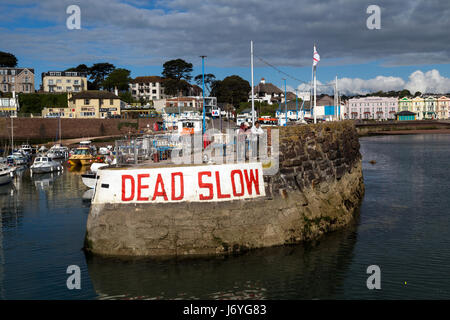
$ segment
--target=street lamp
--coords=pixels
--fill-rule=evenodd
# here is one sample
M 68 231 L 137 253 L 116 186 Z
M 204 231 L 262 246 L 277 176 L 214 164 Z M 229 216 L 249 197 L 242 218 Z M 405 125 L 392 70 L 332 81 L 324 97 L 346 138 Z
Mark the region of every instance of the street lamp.
M 206 130 L 205 110 L 205 90 L 204 73 L 204 58 L 206 58 L 206 56 L 202 55 L 204 56 L 200 56 L 202 59 L 202 88 L 203 106 L 203 129 L 202 133 L 204 134 Z

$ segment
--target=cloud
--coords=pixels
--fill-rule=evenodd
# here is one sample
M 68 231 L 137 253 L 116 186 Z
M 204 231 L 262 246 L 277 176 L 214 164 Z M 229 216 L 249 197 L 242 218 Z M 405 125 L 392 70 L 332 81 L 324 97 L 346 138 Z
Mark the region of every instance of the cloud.
M 404 89 L 408 90 L 413 94 L 418 91 L 422 93 L 450 93 L 450 78 L 443 77 L 438 70 L 435 69 L 425 72 L 418 70 L 410 74 L 407 81 L 406 81 L 399 77 L 385 76 L 380 75 L 372 79 L 348 78 L 338 78 L 339 94 L 352 95 L 364 94 L 381 91 L 400 91 Z M 318 88 L 317 92 L 321 93 L 334 94 L 334 80 L 324 84 L 319 81 L 317 83 Z M 309 91 L 311 86 L 308 84 L 300 84 L 297 88 L 299 92 L 304 91 Z
M 269 0 L 173 0 L 146 2 L 141 0 L 48 0 L 39 2 L 28 0 L 4 0 L 0 5 L 0 12 L 8 12 L 7 24 L 0 22 L 0 33 L 3 49 L 35 59 L 51 61 L 56 58 L 60 63 L 73 64 L 75 59 L 114 58 L 117 64 L 156 65 L 170 58 L 180 57 L 192 61 L 202 54 L 208 55 L 208 65 L 218 67 L 247 66 L 249 62 L 249 41 L 254 40 L 256 53 L 278 66 L 311 66 L 312 46 L 316 42 L 321 56 L 321 66 L 366 62 L 382 60 L 388 66 L 450 63 L 450 44 L 448 33 L 450 25 L 450 2 L 435 0 L 380 0 L 376 2 L 381 8 L 381 30 L 367 30 L 366 25 L 368 4 L 357 0 L 326 0 L 319 2 L 296 0 L 273 1 Z M 65 11 L 70 4 L 80 5 L 82 30 L 67 30 L 65 26 L 67 15 Z
M 433 69 L 425 73 L 419 70 L 415 71 L 409 76 L 409 80 L 405 87 L 407 89 L 412 93 L 414 93 L 418 91 L 422 93 L 450 93 L 450 78 L 448 78 L 441 76 L 438 70 Z

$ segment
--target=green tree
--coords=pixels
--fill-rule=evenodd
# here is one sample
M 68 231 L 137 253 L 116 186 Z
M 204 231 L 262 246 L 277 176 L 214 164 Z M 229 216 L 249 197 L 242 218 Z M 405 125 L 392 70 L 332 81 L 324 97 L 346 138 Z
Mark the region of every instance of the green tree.
M 130 81 L 131 81 L 130 75 L 130 71 L 126 69 L 118 68 L 119 69 L 114 69 L 105 79 L 101 84 L 101 87 L 105 89 L 110 91 L 116 87 L 120 91 L 124 91 L 128 90 Z
M 165 94 L 174 96 L 177 95 L 181 95 L 182 92 L 188 92 L 190 87 L 189 83 L 183 80 L 178 80 L 168 78 L 170 79 L 164 79 L 164 86 Z
M 207 89 L 209 93 L 211 93 L 211 89 L 213 84 L 216 80 L 216 78 L 214 74 L 205 74 L 204 80 L 205 82 L 206 89 Z M 198 86 L 202 87 L 202 74 L 198 74 L 194 79 Z
M 135 102 L 135 101 L 130 91 L 125 91 L 123 92 L 119 92 L 119 96 L 121 100 L 130 104 Z
M 238 108 L 241 102 L 247 102 L 251 88 L 249 82 L 236 75 L 232 75 L 227 77 L 221 81 L 215 81 L 212 86 L 211 95 L 217 97 L 217 101 L 223 103 L 228 103 L 232 104 L 236 108 Z
M 422 93 L 418 91 L 414 94 L 414 97 L 417 97 L 422 95 Z
M 90 78 L 92 82 L 92 86 L 95 90 L 100 88 L 102 83 L 107 76 L 115 69 L 115 65 L 108 63 L 95 63 L 90 69 Z
M 399 93 L 399 97 L 401 98 L 411 96 L 411 94 L 409 90 L 403 89 L 405 90 L 400 91 Z
M 192 77 L 190 75 L 193 69 L 193 67 L 192 63 L 189 63 L 181 59 L 175 59 L 177 60 L 172 60 L 168 61 L 163 64 L 163 71 L 162 73 L 163 77 L 173 79 L 179 80 L 184 79 L 187 81 L 190 81 Z
M 90 72 L 90 68 L 87 65 L 83 64 L 81 64 L 76 67 L 73 67 L 65 70 L 65 71 L 70 72 L 84 72 L 88 74 L 89 76 Z
M 11 67 L 13 68 L 17 66 L 18 59 L 17 61 L 17 59 L 13 54 L 5 52 L 0 51 L 0 67 Z

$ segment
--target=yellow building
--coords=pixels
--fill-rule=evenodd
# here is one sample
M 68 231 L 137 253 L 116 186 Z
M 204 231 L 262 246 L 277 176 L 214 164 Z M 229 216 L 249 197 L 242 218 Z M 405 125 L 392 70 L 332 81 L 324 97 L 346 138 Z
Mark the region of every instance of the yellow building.
M 50 71 L 42 73 L 42 90 L 45 92 L 79 92 L 87 90 L 87 74 L 82 72 L 76 72 L 54 71 Z
M 417 120 L 422 120 L 425 110 L 425 102 L 423 98 L 418 96 L 419 97 L 416 97 L 411 100 L 412 106 L 411 110 L 408 110 L 417 114 Z
M 399 112 L 404 111 L 408 111 L 412 112 L 412 103 L 411 99 L 407 97 L 402 97 L 404 98 L 399 99 L 398 104 L 398 110 Z
M 77 93 L 68 93 L 68 108 L 45 108 L 42 112 L 42 117 L 82 118 L 89 118 L 93 119 L 97 118 L 112 118 L 121 116 L 121 101 L 119 97 L 111 92 L 94 90 L 90 91 L 84 91 Z
M 441 97 L 437 99 L 437 108 L 436 112 L 438 120 L 439 119 L 449 119 L 450 117 L 450 98 L 449 98 L 445 96 L 441 96 Z

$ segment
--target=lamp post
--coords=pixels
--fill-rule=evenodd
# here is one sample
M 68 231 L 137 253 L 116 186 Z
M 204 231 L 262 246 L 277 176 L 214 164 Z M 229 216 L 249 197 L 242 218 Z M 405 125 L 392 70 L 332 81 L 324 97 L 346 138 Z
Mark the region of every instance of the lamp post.
M 202 59 L 202 89 L 203 107 L 203 128 L 202 133 L 204 134 L 206 130 L 205 110 L 205 90 L 204 73 L 204 58 L 206 58 L 206 56 L 200 56 Z

